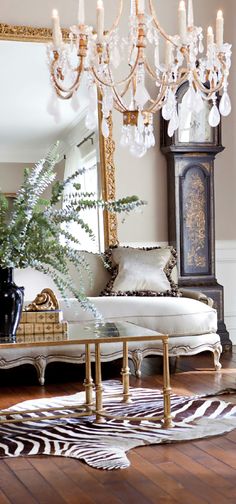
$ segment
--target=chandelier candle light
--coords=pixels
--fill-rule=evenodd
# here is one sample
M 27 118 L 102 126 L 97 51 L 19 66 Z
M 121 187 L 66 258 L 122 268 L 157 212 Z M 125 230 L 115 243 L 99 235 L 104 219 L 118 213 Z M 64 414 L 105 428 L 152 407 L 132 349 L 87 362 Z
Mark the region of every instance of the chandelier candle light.
M 153 129 L 153 115 L 162 108 L 162 117 L 168 121 L 168 136 L 172 136 L 179 126 L 176 93 L 179 86 L 187 81 L 189 85 L 185 98 L 190 111 L 201 112 L 205 99 L 212 104 L 209 115 L 209 123 L 213 128 L 220 123 L 220 115 L 227 116 L 231 111 L 230 99 L 227 91 L 229 71 L 231 64 L 231 45 L 224 42 L 224 18 L 221 10 L 217 12 L 215 40 L 213 28 L 209 26 L 206 33 L 206 52 L 204 56 L 203 29 L 194 25 L 193 0 L 188 0 L 187 9 L 185 0 L 179 1 L 178 14 L 178 34 L 173 36 L 167 34 L 160 24 L 154 9 L 153 0 L 146 0 L 148 8 L 146 13 L 145 0 L 130 0 L 130 13 L 128 21 L 128 35 L 124 37 L 119 34 L 119 23 L 123 12 L 124 0 L 120 0 L 118 15 L 109 31 L 104 31 L 104 9 L 103 0 L 97 0 L 97 24 L 96 31 L 85 23 L 85 0 L 79 0 L 78 9 L 78 23 L 70 28 L 70 43 L 63 42 L 58 13 L 55 9 L 52 14 L 53 28 L 53 42 L 49 45 L 48 50 L 51 78 L 57 96 L 64 99 L 74 98 L 79 87 L 82 75 L 85 75 L 89 96 L 89 107 L 86 122 L 88 128 L 94 128 L 96 121 L 95 117 L 97 94 L 98 88 L 102 103 L 102 133 L 106 138 L 109 134 L 108 118 L 114 108 L 123 115 L 123 124 L 121 138 L 121 145 L 129 147 L 131 153 L 139 157 L 143 156 L 149 148 L 155 145 Z M 120 80 L 115 77 L 115 71 L 121 64 L 125 68 L 124 54 L 127 54 L 127 75 Z M 154 96 L 151 97 L 146 87 L 148 78 L 154 82 Z M 165 45 L 165 54 L 164 63 L 160 62 L 160 43 Z M 74 107 L 77 100 L 72 100 Z M 55 113 L 55 106 L 50 109 Z M 152 56 L 153 62 L 149 63 Z

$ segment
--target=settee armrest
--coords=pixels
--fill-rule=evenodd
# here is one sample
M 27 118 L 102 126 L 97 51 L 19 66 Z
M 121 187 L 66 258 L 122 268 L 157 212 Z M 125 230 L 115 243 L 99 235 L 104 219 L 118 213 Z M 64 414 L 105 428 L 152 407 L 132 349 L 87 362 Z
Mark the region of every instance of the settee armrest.
M 200 301 L 211 307 L 213 307 L 213 303 L 214 303 L 213 299 L 207 296 L 203 293 L 199 291 L 196 291 L 188 289 L 182 288 L 183 289 L 179 289 L 183 297 L 190 298 Z

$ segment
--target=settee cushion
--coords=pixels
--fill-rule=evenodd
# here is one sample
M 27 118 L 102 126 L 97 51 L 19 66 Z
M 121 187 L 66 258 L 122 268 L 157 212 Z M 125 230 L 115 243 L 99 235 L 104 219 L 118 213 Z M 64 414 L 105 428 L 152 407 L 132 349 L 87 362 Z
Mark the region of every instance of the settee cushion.
M 111 272 L 113 276 L 105 288 L 100 295 L 125 296 L 176 296 L 180 295 L 177 285 L 171 275 L 173 269 L 176 265 L 176 251 L 170 246 L 163 247 L 143 248 L 124 247 L 116 246 L 107 250 L 105 256 Z
M 114 320 L 124 320 L 132 322 L 140 326 L 172 336 L 193 336 L 217 332 L 217 314 L 216 310 L 198 301 L 182 297 L 178 298 L 167 297 L 163 298 L 143 297 L 107 297 L 95 297 L 89 298 L 105 319 Z M 89 312 L 82 309 L 76 300 L 70 300 L 66 303 L 61 301 L 65 319 L 69 321 L 84 321 L 93 319 L 93 315 Z

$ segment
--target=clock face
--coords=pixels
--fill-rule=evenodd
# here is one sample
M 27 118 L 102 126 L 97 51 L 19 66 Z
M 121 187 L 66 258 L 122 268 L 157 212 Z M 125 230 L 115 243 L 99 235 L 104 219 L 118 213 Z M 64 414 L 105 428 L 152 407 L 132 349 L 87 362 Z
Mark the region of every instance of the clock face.
M 209 124 L 208 119 L 210 107 L 209 102 L 204 101 L 202 110 L 198 112 L 194 111 L 190 111 L 187 105 L 186 101 L 183 96 L 183 99 L 181 103 L 179 103 L 178 108 L 180 123 L 178 134 L 178 142 L 183 143 L 212 143 L 214 139 L 213 136 L 213 128 Z

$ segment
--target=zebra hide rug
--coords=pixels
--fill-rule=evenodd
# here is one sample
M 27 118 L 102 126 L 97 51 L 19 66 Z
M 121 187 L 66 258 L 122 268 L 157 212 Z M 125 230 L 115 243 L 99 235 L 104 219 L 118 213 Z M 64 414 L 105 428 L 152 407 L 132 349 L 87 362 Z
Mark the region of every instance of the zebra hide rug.
M 25 423 L 12 424 L 8 423 L 0 425 L 0 457 L 12 457 L 42 455 L 48 455 L 70 457 L 82 460 L 94 468 L 108 470 L 126 468 L 131 465 L 125 453 L 133 448 L 151 444 L 170 443 L 198 439 L 218 435 L 233 430 L 236 426 L 236 405 L 221 400 L 217 397 L 197 396 L 192 397 L 172 395 L 171 402 L 172 416 L 175 426 L 169 430 L 161 428 L 157 423 L 144 421 L 137 424 L 127 421 L 108 420 L 102 424 L 92 424 L 93 417 L 70 418 L 70 413 L 80 404 L 84 403 L 84 392 L 73 395 L 53 398 L 25 401 L 5 410 L 8 420 L 12 418 L 11 409 L 18 412 L 17 417 L 22 418 L 21 410 L 53 407 L 57 413 L 61 406 L 66 406 L 67 417 L 59 420 L 47 420 L 47 413 L 28 413 L 23 415 L 30 419 Z M 108 381 L 103 383 L 104 393 L 104 405 L 109 412 L 122 416 L 158 416 L 163 414 L 163 403 L 162 392 L 154 389 L 140 388 L 131 388 L 132 396 L 132 403 L 128 404 L 121 403 L 118 394 L 115 398 L 111 393 L 121 394 L 122 390 L 120 382 Z M 31 422 L 31 417 L 37 418 L 37 415 L 44 419 L 39 422 Z

